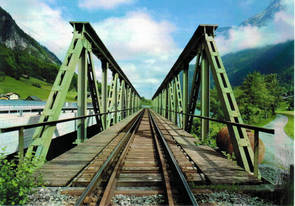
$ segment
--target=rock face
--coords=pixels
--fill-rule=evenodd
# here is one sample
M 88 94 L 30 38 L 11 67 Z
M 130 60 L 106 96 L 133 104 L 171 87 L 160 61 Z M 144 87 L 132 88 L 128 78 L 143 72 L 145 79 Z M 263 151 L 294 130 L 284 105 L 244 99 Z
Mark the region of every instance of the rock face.
M 217 146 L 222 150 L 227 152 L 227 153 L 231 154 L 234 152 L 232 143 L 229 134 L 228 129 L 229 128 L 225 127 L 221 129 L 217 135 L 216 142 Z M 259 163 L 263 163 L 262 162 L 264 158 L 265 148 L 265 146 L 261 139 L 259 139 Z M 254 150 L 254 135 L 251 131 L 247 131 L 248 137 L 248 138 L 250 141 L 252 149 Z
M 0 7 L 0 43 L 4 45 L 8 48 L 15 50 L 17 49 L 20 50 L 25 50 L 30 54 L 37 57 L 47 61 L 53 63 L 60 65 L 61 63 L 59 59 L 51 52 L 47 49 L 41 45 L 35 40 L 23 31 L 6 11 Z

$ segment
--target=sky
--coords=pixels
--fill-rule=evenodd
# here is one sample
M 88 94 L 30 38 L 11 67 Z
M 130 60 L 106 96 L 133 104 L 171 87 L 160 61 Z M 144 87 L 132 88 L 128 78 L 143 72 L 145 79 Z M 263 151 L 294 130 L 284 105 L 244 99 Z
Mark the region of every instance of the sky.
M 18 25 L 26 32 L 57 55 L 59 59 L 63 60 L 72 37 L 72 28 L 68 21 L 89 21 L 113 56 L 141 96 L 150 99 L 173 65 L 199 24 L 217 24 L 221 27 L 232 26 L 228 36 L 216 36 L 217 46 L 221 54 L 238 51 L 243 49 L 259 47 L 268 44 L 279 43 L 294 38 L 293 32 L 294 28 L 293 15 L 293 0 L 281 0 L 287 9 L 278 12 L 269 24 L 261 28 L 253 26 L 238 26 L 241 22 L 264 10 L 272 1 L 268 0 L 212 0 L 208 1 L 196 0 L 88 0 L 0 0 L 0 6 L 10 13 Z M 101 80 L 101 66 L 98 59 L 95 63 L 97 78 Z

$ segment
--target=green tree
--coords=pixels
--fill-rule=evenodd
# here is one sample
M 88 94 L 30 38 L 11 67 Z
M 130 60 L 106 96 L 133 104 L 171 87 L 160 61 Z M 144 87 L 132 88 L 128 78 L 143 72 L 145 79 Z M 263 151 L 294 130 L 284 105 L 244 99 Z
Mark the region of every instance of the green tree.
M 275 111 L 278 107 L 280 103 L 282 100 L 282 95 L 284 92 L 284 88 L 280 86 L 278 79 L 277 74 L 269 74 L 265 76 L 265 80 L 267 89 L 270 93 L 272 96 L 272 98 L 270 98 L 270 105 L 272 113 L 272 115 L 275 115 Z

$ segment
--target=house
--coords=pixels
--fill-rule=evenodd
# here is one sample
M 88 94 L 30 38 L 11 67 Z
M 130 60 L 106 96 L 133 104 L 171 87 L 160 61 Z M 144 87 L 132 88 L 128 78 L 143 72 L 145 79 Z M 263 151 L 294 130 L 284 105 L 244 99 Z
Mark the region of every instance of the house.
M 36 96 L 29 96 L 25 99 L 27 100 L 34 101 L 43 101 L 41 99 Z
M 0 95 L 0 99 L 11 100 L 17 100 L 21 97 L 16 93 L 8 92 L 10 93 L 2 94 Z
M 9 98 L 3 94 L 0 94 L 0 100 L 8 100 Z

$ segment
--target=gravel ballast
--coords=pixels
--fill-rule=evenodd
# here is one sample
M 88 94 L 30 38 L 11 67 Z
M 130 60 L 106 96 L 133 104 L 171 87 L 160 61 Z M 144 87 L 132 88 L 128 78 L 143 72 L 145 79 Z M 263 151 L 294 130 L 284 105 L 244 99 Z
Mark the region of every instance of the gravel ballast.
M 69 205 L 74 205 L 75 201 L 76 201 L 77 197 L 74 197 L 66 195 L 61 194 L 62 188 L 58 187 L 48 187 L 46 188 L 37 188 L 32 195 L 29 196 L 29 202 L 26 204 L 29 205 L 45 205 L 43 206 L 52 205 L 56 206 Z
M 218 206 L 227 206 L 246 205 L 256 206 L 275 205 L 272 203 L 264 200 L 258 197 L 254 197 L 247 194 L 232 192 L 224 191 L 222 192 L 215 192 L 207 194 L 203 194 L 195 195 L 197 202 L 200 204 L 204 203 L 204 205 L 211 203 Z
M 159 194 L 159 195 L 141 196 L 136 196 L 118 195 L 114 196 L 112 200 L 112 205 L 117 206 L 128 206 L 141 205 L 145 206 L 152 205 L 157 205 L 162 204 L 165 202 L 165 198 L 163 195 Z

